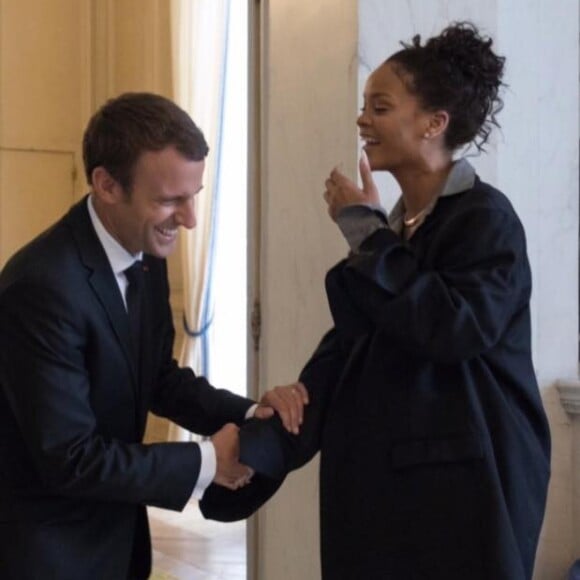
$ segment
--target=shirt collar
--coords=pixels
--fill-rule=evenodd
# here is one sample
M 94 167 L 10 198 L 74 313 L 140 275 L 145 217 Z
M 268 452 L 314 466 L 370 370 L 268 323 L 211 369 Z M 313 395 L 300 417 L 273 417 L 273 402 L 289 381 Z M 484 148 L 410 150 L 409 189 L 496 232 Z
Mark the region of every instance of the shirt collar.
M 440 194 L 434 198 L 424 215 L 423 222 L 424 218 L 432 212 L 439 198 L 454 195 L 465 191 L 472 188 L 475 182 L 476 173 L 474 168 L 464 157 L 454 162 L 454 163 Z M 404 201 L 402 195 L 397 201 L 388 216 L 389 227 L 398 233 L 402 232 L 403 226 L 403 218 L 405 211 Z
M 131 254 L 108 232 L 94 209 L 92 195 L 88 196 L 87 204 L 89 215 L 97 236 L 104 250 L 113 271 L 117 275 L 122 273 L 136 261 L 142 259 L 143 253 L 141 252 L 135 255 Z

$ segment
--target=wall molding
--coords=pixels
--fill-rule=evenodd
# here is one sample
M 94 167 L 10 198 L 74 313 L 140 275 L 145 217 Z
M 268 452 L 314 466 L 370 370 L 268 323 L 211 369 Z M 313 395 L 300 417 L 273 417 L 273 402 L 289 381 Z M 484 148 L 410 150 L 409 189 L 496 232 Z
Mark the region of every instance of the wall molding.
M 567 412 L 571 415 L 576 415 L 580 416 L 580 379 L 561 379 L 556 382 L 556 387 L 558 391 L 562 405 Z

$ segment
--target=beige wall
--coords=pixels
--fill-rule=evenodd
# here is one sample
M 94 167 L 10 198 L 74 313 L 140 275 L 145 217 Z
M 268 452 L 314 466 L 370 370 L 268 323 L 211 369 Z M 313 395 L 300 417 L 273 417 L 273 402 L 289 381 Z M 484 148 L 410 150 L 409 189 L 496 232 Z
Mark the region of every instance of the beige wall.
M 262 346 L 260 354 L 260 382 L 262 390 L 294 380 L 324 332 L 331 323 L 322 283 L 326 269 L 346 252 L 345 244 L 328 218 L 322 196 L 324 180 L 334 165 L 342 163 L 345 171 L 354 177 L 356 164 L 357 58 L 357 0 L 319 0 L 315 1 L 273 0 L 263 4 L 262 180 L 262 237 L 261 282 L 263 323 Z M 258 514 L 258 538 L 257 569 L 260 580 L 315 580 L 320 577 L 318 514 L 318 462 L 314 461 L 306 468 L 290 475 L 279 494 Z
M 81 41 L 81 32 L 86 15 L 87 3 L 76 0 L 3 0 L 0 4 L 0 266 L 15 249 L 53 221 L 73 202 L 81 180 L 76 179 L 79 165 L 79 137 L 85 113 L 84 74 L 83 66 L 87 48 Z

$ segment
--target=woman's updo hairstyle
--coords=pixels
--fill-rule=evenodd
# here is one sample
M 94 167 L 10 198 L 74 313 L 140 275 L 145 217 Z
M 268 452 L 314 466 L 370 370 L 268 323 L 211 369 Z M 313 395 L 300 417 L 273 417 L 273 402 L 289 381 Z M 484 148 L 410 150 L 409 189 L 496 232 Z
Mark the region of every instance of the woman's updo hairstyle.
M 494 125 L 500 127 L 495 117 L 503 107 L 503 102 L 499 95 L 499 90 L 503 85 L 502 81 L 505 58 L 497 55 L 492 51 L 492 39 L 482 36 L 473 24 L 466 22 L 458 22 L 450 25 L 438 36 L 431 38 L 422 46 L 420 36 L 416 35 L 410 44 L 402 43 L 404 48 L 390 57 L 387 62 L 392 63 L 409 91 L 419 99 L 424 109 L 432 111 L 444 110 L 450 115 L 449 124 L 445 134 L 445 144 L 451 151 L 473 142 L 478 150 L 482 150 Z

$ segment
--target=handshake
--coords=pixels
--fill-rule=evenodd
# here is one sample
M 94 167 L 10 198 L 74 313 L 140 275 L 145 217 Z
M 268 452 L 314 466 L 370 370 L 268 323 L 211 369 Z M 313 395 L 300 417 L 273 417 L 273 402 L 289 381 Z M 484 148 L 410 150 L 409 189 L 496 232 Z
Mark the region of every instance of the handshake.
M 213 481 L 217 484 L 232 490 L 236 490 L 249 484 L 255 472 L 252 468 L 240 462 L 240 449 L 239 426 L 229 422 L 211 437 L 216 456 L 216 474 Z M 254 411 L 253 417 L 257 419 L 267 419 L 278 413 L 281 421 L 287 431 L 293 434 L 298 434 L 304 415 L 304 406 L 309 403 L 308 392 L 302 383 L 298 382 L 290 385 L 275 387 L 264 394 Z

